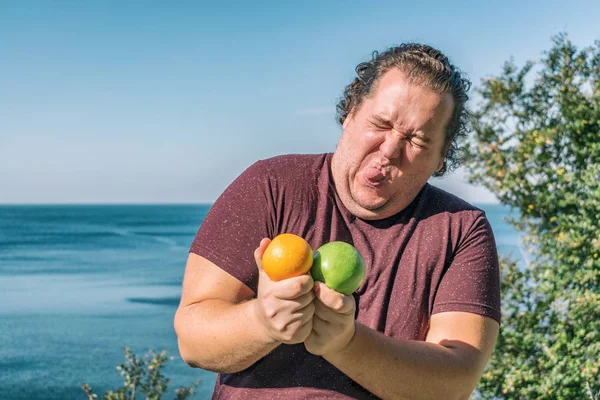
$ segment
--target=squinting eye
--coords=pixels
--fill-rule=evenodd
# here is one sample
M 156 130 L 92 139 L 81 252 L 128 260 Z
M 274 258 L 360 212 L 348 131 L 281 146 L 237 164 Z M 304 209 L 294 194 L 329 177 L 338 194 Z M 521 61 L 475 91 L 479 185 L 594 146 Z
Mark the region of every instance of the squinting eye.
M 411 140 L 411 144 L 412 144 L 419 148 L 424 148 L 425 146 L 425 144 L 417 140 Z

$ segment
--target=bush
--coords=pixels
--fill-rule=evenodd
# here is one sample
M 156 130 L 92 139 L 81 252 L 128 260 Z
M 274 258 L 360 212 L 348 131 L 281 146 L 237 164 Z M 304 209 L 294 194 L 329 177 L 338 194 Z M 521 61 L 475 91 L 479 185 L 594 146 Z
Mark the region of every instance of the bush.
M 143 359 L 138 358 L 128 347 L 124 347 L 125 362 L 116 367 L 125 379 L 123 387 L 113 391 L 109 391 L 100 399 L 105 400 L 134 400 L 137 394 L 141 393 L 145 399 L 152 400 L 160 400 L 169 387 L 170 380 L 163 375 L 161 370 L 167 363 L 169 359 L 165 350 L 158 354 L 151 349 Z M 194 390 L 201 381 L 196 381 L 190 386 L 175 389 L 176 396 L 176 400 L 182 400 L 194 395 Z M 91 387 L 87 384 L 82 384 L 81 386 L 87 396 L 88 400 L 94 400 L 99 397 L 92 392 Z
M 524 234 L 526 249 L 530 256 L 524 266 L 506 259 L 502 260 L 503 321 L 497 347 L 478 387 L 479 392 L 485 399 L 600 399 L 600 393 L 600 216 L 600 41 L 579 51 L 564 33 L 554 37 L 552 46 L 539 63 L 532 61 L 519 68 L 511 61 L 506 63 L 500 76 L 484 79 L 479 90 L 482 100 L 475 113 L 473 142 L 469 149 L 471 182 L 483 185 L 496 194 L 502 203 L 511 207 L 515 216 L 509 221 Z

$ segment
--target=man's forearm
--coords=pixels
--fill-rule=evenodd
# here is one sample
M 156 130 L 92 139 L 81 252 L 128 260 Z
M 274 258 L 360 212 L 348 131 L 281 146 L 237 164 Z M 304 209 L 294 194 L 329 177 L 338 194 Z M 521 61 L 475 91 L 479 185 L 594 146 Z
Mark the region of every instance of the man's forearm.
M 240 371 L 250 366 L 277 347 L 278 343 L 270 340 L 260 328 L 257 322 L 253 304 L 254 300 L 234 305 L 221 300 L 208 300 L 194 304 L 179 309 L 175 317 L 175 329 L 178 336 L 179 348 L 183 359 L 191 366 L 221 373 L 231 373 Z
M 324 356 L 328 361 L 362 386 L 379 397 L 385 399 L 468 399 L 477 381 L 478 366 L 474 366 L 468 357 L 462 356 L 455 350 L 433 343 L 414 341 L 403 341 L 391 338 L 356 322 L 356 331 L 354 337 L 344 350 L 336 354 Z M 467 350 L 463 347 L 462 352 L 479 351 L 473 348 Z

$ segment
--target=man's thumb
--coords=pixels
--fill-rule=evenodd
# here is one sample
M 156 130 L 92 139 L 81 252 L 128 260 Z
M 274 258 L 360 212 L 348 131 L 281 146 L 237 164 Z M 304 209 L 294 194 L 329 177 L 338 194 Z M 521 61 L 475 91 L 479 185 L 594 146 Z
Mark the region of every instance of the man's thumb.
M 254 251 L 254 255 L 257 266 L 259 270 L 259 271 L 263 271 L 262 262 L 262 258 L 266 249 L 270 243 L 272 241 L 268 238 L 263 238 L 260 243 L 258 248 Z

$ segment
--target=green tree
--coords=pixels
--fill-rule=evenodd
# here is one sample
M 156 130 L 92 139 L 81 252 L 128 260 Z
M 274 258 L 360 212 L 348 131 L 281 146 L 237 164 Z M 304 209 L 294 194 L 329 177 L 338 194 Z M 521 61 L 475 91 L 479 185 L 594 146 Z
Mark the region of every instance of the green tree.
M 528 256 L 523 265 L 509 260 L 502 260 L 503 322 L 496 350 L 481 380 L 478 391 L 485 399 L 600 399 L 600 70 L 600 41 L 579 50 L 564 33 L 554 37 L 552 45 L 539 62 L 532 61 L 519 68 L 513 61 L 507 62 L 499 76 L 483 80 L 479 89 L 482 100 L 474 114 L 474 139 L 469 149 L 471 181 L 484 186 L 496 194 L 499 200 L 514 210 L 510 222 L 523 233 Z
M 163 376 L 162 369 L 167 363 L 169 359 L 165 350 L 160 353 L 150 350 L 142 359 L 133 354 L 129 348 L 125 346 L 124 350 L 125 356 L 125 362 L 116 367 L 125 380 L 123 386 L 116 390 L 109 391 L 100 399 L 105 400 L 133 400 L 141 393 L 146 400 L 160 400 L 167 390 L 171 380 Z M 199 385 L 199 381 L 196 381 L 190 386 L 175 389 L 176 400 L 183 400 L 194 395 L 195 388 Z M 92 388 L 87 384 L 82 384 L 81 387 L 87 396 L 88 400 L 94 400 L 99 397 L 92 392 Z

